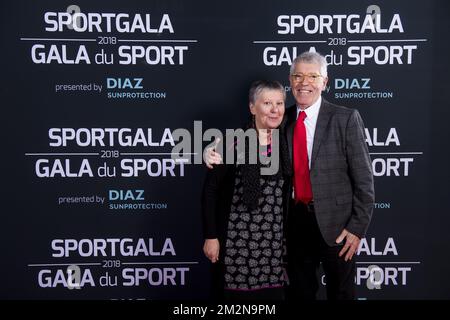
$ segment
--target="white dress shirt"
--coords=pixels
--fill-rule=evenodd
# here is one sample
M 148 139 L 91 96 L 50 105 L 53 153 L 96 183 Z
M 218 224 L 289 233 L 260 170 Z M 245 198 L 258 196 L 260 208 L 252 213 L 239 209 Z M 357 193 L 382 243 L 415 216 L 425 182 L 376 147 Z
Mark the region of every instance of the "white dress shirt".
M 304 121 L 305 126 L 306 130 L 307 144 L 307 149 L 309 168 L 311 168 L 311 161 L 313 145 L 315 130 L 322 99 L 320 95 L 318 100 L 312 105 L 303 110 L 302 111 L 298 105 L 297 108 L 297 119 L 300 111 L 306 112 L 306 117 Z

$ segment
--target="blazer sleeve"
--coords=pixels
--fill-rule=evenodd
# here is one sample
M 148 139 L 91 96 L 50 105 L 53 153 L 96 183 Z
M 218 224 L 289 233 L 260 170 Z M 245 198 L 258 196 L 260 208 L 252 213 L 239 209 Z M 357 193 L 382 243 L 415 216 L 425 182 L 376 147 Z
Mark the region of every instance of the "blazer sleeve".
M 349 174 L 353 189 L 353 201 L 352 214 L 345 229 L 361 238 L 365 236 L 372 216 L 375 197 L 374 190 L 374 185 L 372 169 L 372 165 L 367 145 L 365 141 L 364 130 L 364 125 L 358 110 L 354 110 L 348 119 L 346 134 L 346 145 L 347 159 L 349 167 Z
M 219 214 L 220 214 L 218 206 L 220 197 L 223 196 L 222 185 L 228 170 L 228 166 L 223 164 L 217 165 L 212 169 L 208 169 L 203 185 L 201 205 L 202 209 L 203 235 L 205 239 L 212 239 L 219 238 L 220 232 L 220 220 Z

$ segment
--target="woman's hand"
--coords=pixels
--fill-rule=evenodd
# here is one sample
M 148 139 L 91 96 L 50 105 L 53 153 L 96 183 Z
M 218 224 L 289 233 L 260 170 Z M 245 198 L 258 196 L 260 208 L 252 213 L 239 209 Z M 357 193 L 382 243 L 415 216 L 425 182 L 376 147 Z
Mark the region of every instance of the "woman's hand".
M 204 153 L 204 161 L 206 165 L 209 169 L 212 169 L 214 164 L 218 165 L 222 163 L 222 156 L 218 153 L 215 150 L 215 149 L 220 141 L 220 138 L 216 138 L 216 139 L 213 146 L 206 149 Z
M 218 240 L 217 238 L 215 239 L 207 239 L 205 240 L 203 250 L 205 255 L 212 263 L 216 263 L 218 261 L 219 257 L 219 253 L 220 245 Z

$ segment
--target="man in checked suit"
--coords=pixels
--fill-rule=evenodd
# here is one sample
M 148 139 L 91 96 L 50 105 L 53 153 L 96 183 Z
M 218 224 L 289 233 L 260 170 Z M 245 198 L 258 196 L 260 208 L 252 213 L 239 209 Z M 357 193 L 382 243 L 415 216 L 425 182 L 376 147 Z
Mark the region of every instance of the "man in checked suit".
M 294 170 L 293 193 L 287 223 L 287 233 L 288 270 L 291 298 L 315 299 L 318 288 L 317 270 L 321 262 L 325 273 L 327 296 L 330 300 L 355 299 L 355 262 L 353 256 L 358 248 L 361 238 L 365 236 L 372 214 L 374 202 L 374 189 L 370 158 L 364 135 L 364 127 L 363 122 L 357 110 L 331 104 L 321 97 L 321 92 L 325 89 L 328 80 L 326 59 L 316 52 L 304 52 L 294 60 L 290 72 L 290 83 L 296 104 L 286 110 L 286 133 Z

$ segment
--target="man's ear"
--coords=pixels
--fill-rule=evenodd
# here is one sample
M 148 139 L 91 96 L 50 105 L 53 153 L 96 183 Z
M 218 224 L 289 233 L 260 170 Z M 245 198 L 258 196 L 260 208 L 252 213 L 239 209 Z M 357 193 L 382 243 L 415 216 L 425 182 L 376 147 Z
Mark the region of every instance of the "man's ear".
M 328 81 L 328 77 L 324 77 L 323 83 L 323 87 L 322 91 L 325 91 L 326 89 L 326 88 Z

